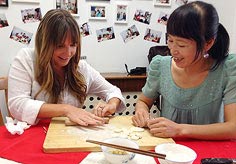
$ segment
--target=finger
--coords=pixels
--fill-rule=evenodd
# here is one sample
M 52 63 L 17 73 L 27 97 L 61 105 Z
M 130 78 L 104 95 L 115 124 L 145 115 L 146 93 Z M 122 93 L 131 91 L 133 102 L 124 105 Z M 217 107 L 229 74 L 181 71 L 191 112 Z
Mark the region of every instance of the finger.
M 76 119 L 78 120 L 72 121 L 74 122 L 78 124 L 78 125 L 87 126 L 88 126 L 88 123 L 87 122 L 80 119 Z
M 139 114 L 138 117 L 138 122 L 140 127 L 146 126 L 146 121 L 147 121 L 146 117 L 142 114 Z
M 107 106 L 103 106 L 105 107 L 102 109 L 101 117 L 107 116 L 112 114 L 112 112 L 110 112 L 109 107 L 110 106 L 105 105 Z
M 101 117 L 93 115 L 92 118 L 94 121 L 95 119 L 96 124 L 101 125 L 105 124 L 105 119 L 104 119 Z
M 132 121 L 135 126 L 139 126 L 138 122 L 136 121 L 136 117 L 134 115 L 132 118 Z

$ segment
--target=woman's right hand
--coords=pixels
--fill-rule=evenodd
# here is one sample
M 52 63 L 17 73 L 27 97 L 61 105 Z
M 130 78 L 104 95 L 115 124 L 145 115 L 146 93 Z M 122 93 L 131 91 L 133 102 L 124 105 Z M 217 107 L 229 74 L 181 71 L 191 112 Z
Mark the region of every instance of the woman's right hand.
M 94 125 L 92 126 L 103 125 L 105 123 L 104 119 L 84 110 L 85 109 L 74 107 L 75 106 L 70 106 L 66 113 L 66 115 L 70 120 L 71 121 L 83 126 Z
M 136 104 L 135 109 L 135 114 L 132 118 L 133 124 L 138 127 L 147 127 L 147 119 L 148 121 L 150 117 L 149 110 L 149 109 L 152 105 L 154 101 L 154 100 L 147 97 L 143 94 L 141 93 L 139 96 L 139 98 Z
M 149 118 L 149 112 L 147 110 L 143 109 L 136 109 L 135 112 L 135 114 L 132 118 L 133 124 L 138 127 L 147 127 L 147 121 Z

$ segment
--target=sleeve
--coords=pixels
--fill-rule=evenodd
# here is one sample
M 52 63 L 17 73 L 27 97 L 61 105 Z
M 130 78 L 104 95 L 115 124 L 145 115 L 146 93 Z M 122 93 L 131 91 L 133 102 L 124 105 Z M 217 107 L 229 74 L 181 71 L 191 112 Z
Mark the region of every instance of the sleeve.
M 225 74 L 224 79 L 225 87 L 223 93 L 224 91 L 223 101 L 225 105 L 233 103 L 236 103 L 236 55 L 234 54 L 232 54 L 228 56 L 225 61 L 224 68 Z
M 45 103 L 42 101 L 34 100 L 31 96 L 33 77 L 34 77 L 33 64 L 32 57 L 30 56 L 34 53 L 33 49 L 31 52 L 29 49 L 21 49 L 16 56 L 13 61 L 10 68 L 8 80 L 8 104 L 9 110 L 14 118 L 18 120 L 26 122 L 29 124 L 35 124 L 37 116 L 42 104 Z
M 80 61 L 80 70 L 81 72 L 84 76 L 86 80 L 87 86 L 87 94 L 93 94 L 99 97 L 103 100 L 107 102 L 112 98 L 115 97 L 120 99 L 121 101 L 120 105 L 117 110 L 116 112 L 121 112 L 126 109 L 125 100 L 120 89 L 117 87 L 108 82 L 102 75 L 87 63 L 84 61 Z
M 158 95 L 160 86 L 160 82 L 161 66 L 161 61 L 163 57 L 164 56 L 156 55 L 152 60 L 149 66 L 147 77 L 146 83 L 142 89 L 142 91 L 144 95 L 150 98 L 156 99 Z

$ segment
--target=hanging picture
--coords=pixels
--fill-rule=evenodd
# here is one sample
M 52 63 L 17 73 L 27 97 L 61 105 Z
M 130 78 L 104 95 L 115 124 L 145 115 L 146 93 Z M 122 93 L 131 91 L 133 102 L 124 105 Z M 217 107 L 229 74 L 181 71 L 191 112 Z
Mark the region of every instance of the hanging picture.
M 5 14 L 1 14 L 0 12 L 0 28 L 6 27 L 9 26 L 8 22 L 6 18 Z
M 167 25 L 167 22 L 169 18 L 169 14 L 162 11 L 161 11 L 158 19 L 157 22 L 164 25 Z
M 128 23 L 128 5 L 126 4 L 118 4 L 117 3 L 116 8 L 115 12 L 116 10 L 115 17 L 115 23 Z
M 12 39 L 23 44 L 27 44 L 27 46 L 30 42 L 32 38 L 33 34 L 33 33 L 28 32 L 19 28 L 14 26 L 12 31 L 10 35 L 10 39 Z
M 41 21 L 42 17 L 41 10 L 40 8 L 33 8 L 31 9 L 27 9 L 21 10 L 22 21 L 25 23 L 28 23 L 37 22 Z
M 0 0 L 0 6 L 7 7 L 8 7 L 8 0 Z
M 175 3 L 179 6 L 184 5 L 188 3 L 188 0 L 175 0 Z
M 107 10 L 106 12 L 107 8 L 106 10 L 106 5 L 98 4 L 99 5 L 93 4 L 92 3 L 89 7 L 89 19 L 95 19 L 102 20 L 106 20 Z
M 171 0 L 153 0 L 154 4 L 154 5 L 161 6 L 171 6 Z
M 134 25 L 132 25 L 132 26 L 125 30 L 120 33 L 121 36 L 124 42 L 125 43 L 126 43 L 131 40 L 135 38 L 140 35 L 140 34 L 136 26 Z
M 59 9 L 64 9 L 68 11 L 74 16 L 79 16 L 77 4 L 78 4 L 77 0 L 66 0 L 68 1 L 62 0 L 56 0 L 56 8 Z
M 40 3 L 40 0 L 12 0 L 12 2 L 16 2 L 29 3 Z
M 152 13 L 148 12 L 150 11 L 146 11 L 139 9 L 138 8 L 135 12 L 133 19 L 134 20 L 142 23 L 149 24 L 150 24 L 150 21 Z
M 147 28 L 144 36 L 144 40 L 150 41 L 151 42 L 160 43 L 161 38 L 162 34 L 162 32 L 161 31 L 157 31 L 149 28 Z
M 89 36 L 91 33 L 90 27 L 88 23 L 88 22 L 84 23 L 83 23 L 80 28 L 80 32 L 82 37 Z
M 108 27 L 106 28 L 101 29 L 97 30 L 96 29 L 97 38 L 98 42 L 100 42 L 108 40 L 115 39 L 115 35 L 114 32 L 113 27 Z

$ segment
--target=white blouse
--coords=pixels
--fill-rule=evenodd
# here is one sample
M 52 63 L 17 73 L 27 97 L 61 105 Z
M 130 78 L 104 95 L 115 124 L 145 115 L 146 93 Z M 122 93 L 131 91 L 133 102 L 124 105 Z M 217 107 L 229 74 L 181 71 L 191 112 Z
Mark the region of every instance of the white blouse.
M 40 88 L 40 86 L 35 79 L 34 74 L 34 70 L 35 58 L 34 49 L 30 48 L 22 48 L 18 53 L 12 63 L 10 69 L 9 73 L 8 86 L 8 106 L 11 113 L 13 117 L 20 121 L 24 121 L 30 124 L 34 124 L 36 122 L 38 114 L 42 104 L 46 103 L 49 97 L 43 91 L 38 95 L 36 100 L 33 98 Z M 87 94 L 93 94 L 100 97 L 102 99 L 107 102 L 111 98 L 115 97 L 119 98 L 122 102 L 116 112 L 122 112 L 125 108 L 125 101 L 119 88 L 111 84 L 102 77 L 99 72 L 94 69 L 87 63 L 82 59 L 79 63 L 78 71 L 80 71 L 84 75 L 87 87 Z M 66 89 L 61 93 L 61 99 L 59 103 L 68 104 L 81 108 L 84 104 L 80 104 L 79 100 L 75 97 Z

